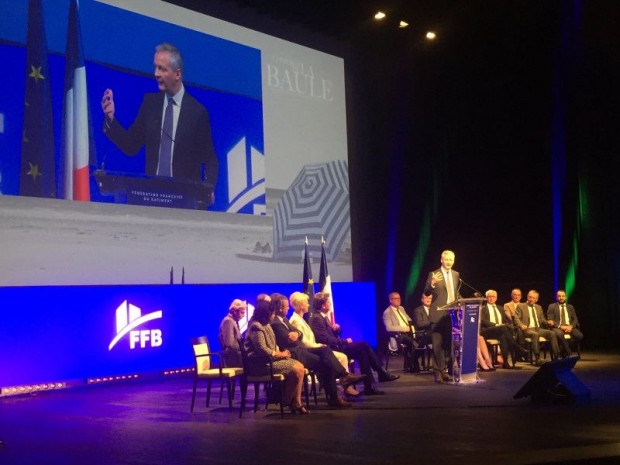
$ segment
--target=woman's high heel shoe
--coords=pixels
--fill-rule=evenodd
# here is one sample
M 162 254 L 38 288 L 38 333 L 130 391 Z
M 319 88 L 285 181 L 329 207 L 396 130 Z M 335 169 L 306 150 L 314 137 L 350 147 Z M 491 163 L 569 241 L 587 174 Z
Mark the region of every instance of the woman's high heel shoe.
M 298 406 L 291 404 L 290 409 L 293 414 L 297 413 L 302 414 L 309 414 L 309 411 L 305 405 L 301 404 Z

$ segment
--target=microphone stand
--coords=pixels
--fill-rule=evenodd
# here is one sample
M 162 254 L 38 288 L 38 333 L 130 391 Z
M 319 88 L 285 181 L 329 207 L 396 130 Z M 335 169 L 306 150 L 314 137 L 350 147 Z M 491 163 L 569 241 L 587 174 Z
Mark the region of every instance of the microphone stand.
M 459 277 L 460 284 L 465 286 L 474 291 L 474 297 L 478 297 L 478 298 L 482 297 L 482 293 L 474 287 L 469 284 L 463 280 Z M 459 286 L 459 292 L 461 286 Z

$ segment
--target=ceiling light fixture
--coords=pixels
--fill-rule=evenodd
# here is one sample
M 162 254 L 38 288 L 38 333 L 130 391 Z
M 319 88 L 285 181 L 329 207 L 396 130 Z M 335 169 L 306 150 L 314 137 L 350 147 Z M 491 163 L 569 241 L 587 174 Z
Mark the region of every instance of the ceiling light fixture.
M 436 39 L 436 34 L 432 31 L 430 31 L 426 33 L 426 39 L 431 41 Z
M 406 28 L 410 25 L 408 23 L 402 20 L 399 23 L 399 28 Z
M 379 11 L 374 15 L 374 18 L 377 20 L 381 20 L 385 18 L 386 16 L 385 12 Z

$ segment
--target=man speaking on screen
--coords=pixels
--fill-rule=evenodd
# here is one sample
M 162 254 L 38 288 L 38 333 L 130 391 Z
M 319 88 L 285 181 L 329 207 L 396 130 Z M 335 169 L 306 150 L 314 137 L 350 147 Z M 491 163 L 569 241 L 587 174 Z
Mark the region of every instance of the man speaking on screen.
M 135 155 L 144 145 L 146 154 L 145 173 L 150 176 L 158 176 L 197 181 L 204 181 L 215 187 L 218 174 L 218 162 L 213 145 L 209 115 L 205 107 L 186 91 L 183 84 L 183 60 L 178 48 L 168 43 L 162 43 L 155 48 L 154 63 L 154 75 L 160 92 L 145 94 L 136 118 L 129 128 L 125 129 L 115 117 L 115 103 L 112 89 L 105 89 L 101 105 L 105 116 L 104 133 L 123 152 L 128 155 Z

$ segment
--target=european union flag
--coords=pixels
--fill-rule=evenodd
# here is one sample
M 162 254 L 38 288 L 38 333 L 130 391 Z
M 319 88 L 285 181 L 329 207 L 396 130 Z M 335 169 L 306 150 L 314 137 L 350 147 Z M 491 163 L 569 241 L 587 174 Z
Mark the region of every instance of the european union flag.
M 20 195 L 42 197 L 56 197 L 55 172 L 55 162 L 51 97 L 49 71 L 47 57 L 47 45 L 41 0 L 30 0 L 29 5 L 26 62 L 24 112 L 20 177 Z

